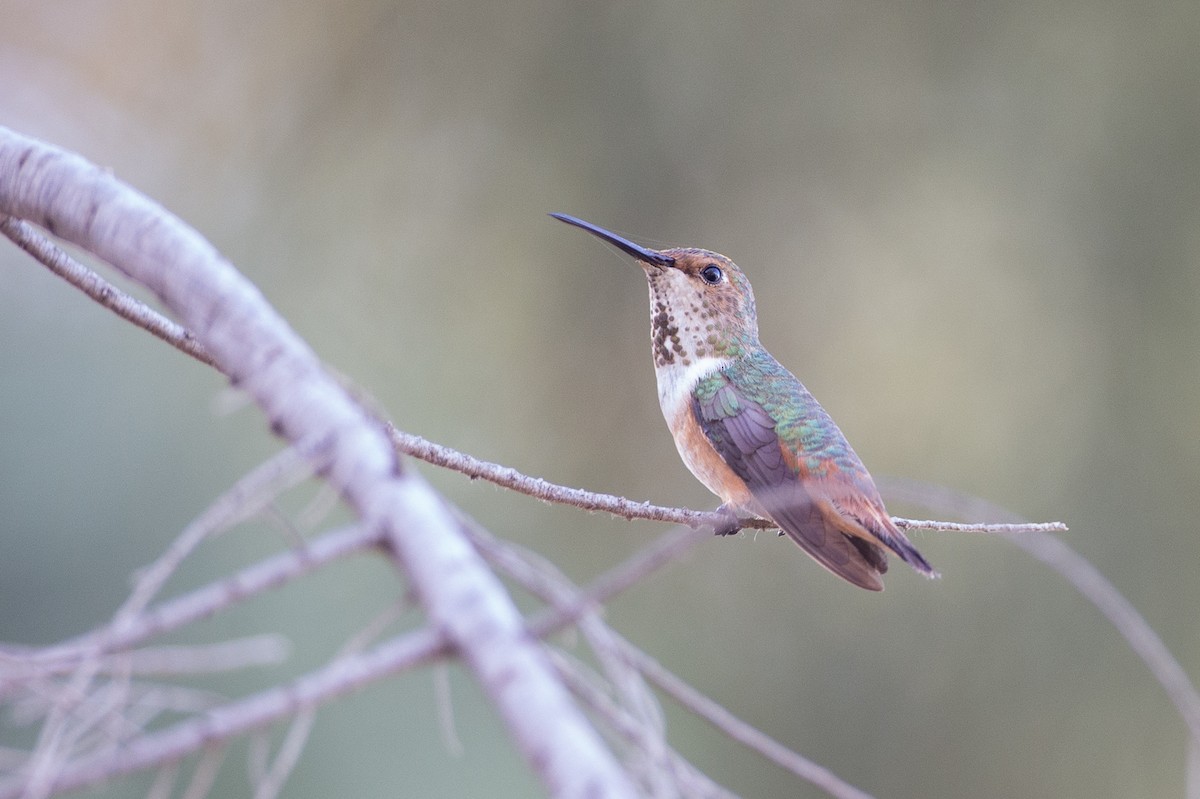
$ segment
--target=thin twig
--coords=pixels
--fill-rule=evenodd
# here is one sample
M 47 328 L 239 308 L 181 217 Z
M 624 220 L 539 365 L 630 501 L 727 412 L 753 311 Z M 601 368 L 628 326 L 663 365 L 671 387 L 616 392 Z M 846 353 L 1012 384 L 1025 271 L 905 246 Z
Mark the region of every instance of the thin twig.
M 663 553 L 678 552 L 695 543 L 697 538 L 693 531 L 674 531 L 663 536 L 655 544 L 603 574 L 584 589 L 577 588 L 551 564 L 545 564 L 534 579 L 525 568 L 511 572 L 507 567 L 512 563 L 506 552 L 513 545 L 500 541 L 479 526 L 470 526 L 472 541 L 487 557 L 530 591 L 551 605 L 530 620 L 530 629 L 543 636 L 551 634 L 576 616 L 602 603 L 631 582 L 632 575 L 642 576 L 673 559 Z M 619 649 L 621 656 L 682 705 L 743 745 L 839 799 L 870 799 L 870 795 L 843 780 L 834 773 L 786 747 L 742 720 L 667 670 L 615 631 L 611 631 L 611 640 Z
M 457 731 L 454 715 L 453 699 L 449 673 L 449 664 L 439 663 L 432 666 L 433 696 L 437 712 L 439 730 L 443 746 L 452 757 L 461 758 L 465 750 Z
M 224 741 L 207 746 L 193 772 L 192 779 L 181 799 L 203 799 L 209 795 L 227 750 Z
M 595 715 L 605 718 L 615 729 L 617 733 L 635 747 L 645 746 L 646 738 L 643 724 L 625 709 L 613 702 L 606 693 L 585 677 L 579 668 L 579 664 L 560 652 L 552 652 L 556 667 L 573 692 Z M 736 799 L 736 795 L 723 788 L 685 759 L 673 749 L 668 748 L 661 755 L 660 767 L 679 785 L 676 795 L 688 797 L 712 797 L 716 799 Z M 649 795 L 662 795 L 662 792 Z
M 290 648 L 287 639 L 277 634 L 266 634 L 228 640 L 212 644 L 186 646 L 182 645 L 154 647 L 129 651 L 128 671 L 135 676 L 174 676 L 198 674 L 223 673 L 244 669 L 276 665 L 286 660 Z
M 287 640 L 278 635 L 270 634 L 240 638 L 211 644 L 190 646 L 184 645 L 125 650 L 119 653 L 120 663 L 102 658 L 97 665 L 99 673 L 104 674 L 120 671 L 135 676 L 172 676 L 217 673 L 277 664 L 286 659 L 288 648 Z M 13 684 L 34 679 L 61 675 L 73 671 L 79 663 L 76 658 L 60 658 L 43 662 L 34 658 L 5 656 L 3 679 L 0 685 L 0 698 L 10 692 Z
M 315 470 L 323 467 L 322 440 L 314 438 L 280 451 L 240 478 L 185 529 L 159 558 L 138 572 L 134 590 L 114 616 L 111 627 L 116 632 L 142 612 L 150 601 L 191 552 L 204 540 L 220 531 L 227 530 L 266 508 L 278 494 L 308 478 Z
M 316 709 L 310 708 L 297 713 L 292 720 L 277 753 L 276 757 L 269 770 L 255 787 L 254 799 L 274 799 L 280 794 L 286 781 L 298 763 L 315 723 Z
M 236 574 L 164 602 L 130 620 L 119 631 L 106 625 L 57 645 L 41 650 L 10 652 L 9 656 L 54 664 L 78 658 L 101 642 L 100 652 L 130 648 L 151 637 L 175 630 L 201 619 L 207 618 L 243 600 L 301 577 L 330 562 L 379 544 L 379 533 L 362 526 L 354 525 L 322 535 L 301 549 L 283 552 L 244 569 Z M 0 682 L 0 695 L 5 691 L 4 683 Z
M 685 525 L 694 529 L 727 523 L 728 519 L 721 514 L 653 505 L 647 502 L 637 502 L 619 497 L 561 485 L 523 474 L 516 469 L 483 460 L 388 425 L 388 432 L 393 443 L 399 451 L 429 463 L 458 472 L 472 479 L 483 479 L 497 485 L 549 503 L 564 504 L 591 511 L 605 512 L 628 520 L 643 519 Z M 745 527 L 757 526 L 758 520 L 745 520 Z
M 379 680 L 427 663 L 450 652 L 447 640 L 432 629 L 422 629 L 396 637 L 365 653 L 356 653 L 335 659 L 325 666 L 298 679 L 240 699 L 163 729 L 144 734 L 123 744 L 119 751 L 80 758 L 64 765 L 50 780 L 48 787 L 55 792 L 66 792 L 109 779 L 175 762 L 215 741 L 226 741 L 313 708 Z M 0 799 L 16 799 L 24 795 L 24 784 L 0 785 Z
M 218 368 L 212 357 L 187 329 L 164 316 L 102 278 L 92 270 L 80 263 L 24 221 L 0 213 L 0 231 L 27 253 L 62 278 L 117 315 L 177 348 L 182 352 L 207 365 Z
M 995 534 L 1013 534 L 1067 532 L 1069 528 L 1063 522 L 1029 523 L 962 523 L 932 520 L 917 520 L 898 517 L 892 517 L 893 522 L 902 530 L 919 529 L 938 531 Z
M 256 782 L 254 799 L 273 799 L 280 794 L 287 779 L 298 763 L 315 722 L 316 707 L 308 707 L 298 712 L 292 720 L 276 755 L 274 762 L 264 769 L 262 775 Z M 338 658 L 362 652 L 388 626 L 400 617 L 409 604 L 405 599 L 391 604 L 368 623 L 366 627 L 357 633 L 339 650 Z
M 656 505 L 552 483 L 543 479 L 526 475 L 510 467 L 486 461 L 407 432 L 401 431 L 389 424 L 388 433 L 397 449 L 411 456 L 435 465 L 459 472 L 472 479 L 483 479 L 497 485 L 549 503 L 564 504 L 591 511 L 606 512 L 628 520 L 641 519 L 679 524 L 695 529 L 706 527 L 717 529 L 728 525 L 729 519 L 722 511 L 707 512 Z M 1069 529 L 1061 522 L 1030 524 L 961 524 L 952 522 L 915 520 L 892 516 L 894 522 L 905 529 L 926 528 L 942 531 L 960 531 L 981 533 L 1052 532 L 1064 532 Z M 767 520 L 751 518 L 739 520 L 739 526 L 748 529 L 769 529 L 775 526 Z
M 707 721 L 724 734 L 839 799 L 870 799 L 870 795 L 843 780 L 831 771 L 789 749 L 761 731 L 737 717 L 717 703 L 679 678 L 641 650 L 631 645 L 627 653 L 634 665 L 653 682 L 690 711 Z

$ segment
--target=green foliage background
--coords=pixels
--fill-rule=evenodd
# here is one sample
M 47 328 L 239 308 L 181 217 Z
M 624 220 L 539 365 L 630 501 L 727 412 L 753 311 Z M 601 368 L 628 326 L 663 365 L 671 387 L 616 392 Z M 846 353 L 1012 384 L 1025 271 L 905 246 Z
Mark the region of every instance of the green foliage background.
M 645 287 L 636 267 L 544 213 L 569 211 L 650 244 L 703 246 L 729 254 L 755 281 L 764 342 L 821 398 L 874 472 L 918 478 L 977 493 L 1033 518 L 1067 520 L 1069 542 L 1093 561 L 1147 617 L 1192 675 L 1200 675 L 1197 503 L 1200 456 L 1200 6 L 1193 2 L 739 3 L 256 3 L 125 0 L 37 4 L 0 0 L 0 121 L 104 164 L 200 229 L 246 273 L 329 363 L 371 394 L 401 428 L 560 482 L 666 503 L 711 507 L 715 502 L 679 463 L 657 407 L 648 350 Z M 932 584 L 896 567 L 882 597 L 842 586 L 772 535 L 715 541 L 612 604 L 610 622 L 734 712 L 879 797 L 1177 796 L 1185 784 L 1186 732 L 1161 691 L 1109 626 L 1057 576 L 1000 539 L 918 533 L 916 542 L 946 577 Z M 222 380 L 84 299 L 11 247 L 0 243 L 0 641 L 46 644 L 102 621 L 124 597 L 130 572 L 148 561 L 221 489 L 276 447 L 252 408 L 226 413 Z M 387 683 L 325 710 L 286 796 L 527 796 L 537 788 L 468 678 L 452 679 L 461 758 L 442 744 L 429 674 Z M 188 640 L 284 629 L 296 645 L 283 676 L 320 663 L 401 589 L 383 563 L 348 563 L 191 633 Z M 659 531 L 531 502 L 426 468 L 439 487 L 495 531 L 541 550 L 581 580 L 620 560 Z M 672 740 L 715 779 L 748 796 L 817 795 L 668 705 Z M 178 591 L 279 545 L 266 529 L 239 532 L 178 578 Z M 272 678 L 245 674 L 211 687 L 236 695 Z M 236 763 L 222 773 L 224 796 L 246 791 Z M 142 795 L 145 780 L 109 786 L 104 796 Z

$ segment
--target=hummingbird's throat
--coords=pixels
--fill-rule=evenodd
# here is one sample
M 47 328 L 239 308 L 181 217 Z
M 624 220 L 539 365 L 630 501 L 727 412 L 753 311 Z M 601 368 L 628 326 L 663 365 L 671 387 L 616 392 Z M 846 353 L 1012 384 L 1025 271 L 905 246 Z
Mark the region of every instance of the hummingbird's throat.
M 652 350 L 655 367 L 676 366 L 685 368 L 701 360 L 714 357 L 721 358 L 736 355 L 736 338 L 728 324 L 722 324 L 722 312 L 735 319 L 737 310 L 715 307 L 712 297 L 706 296 L 704 289 L 690 283 L 678 270 L 668 269 L 647 269 L 651 310 L 651 328 Z

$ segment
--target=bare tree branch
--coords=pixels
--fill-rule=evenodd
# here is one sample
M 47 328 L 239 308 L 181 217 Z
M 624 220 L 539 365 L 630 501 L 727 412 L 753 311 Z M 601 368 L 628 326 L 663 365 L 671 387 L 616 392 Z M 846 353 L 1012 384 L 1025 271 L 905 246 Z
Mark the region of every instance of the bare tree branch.
M 256 782 L 254 799 L 272 799 L 279 794 L 298 762 L 315 722 L 316 714 L 315 706 L 298 712 L 291 721 L 275 759 Z M 393 603 L 365 628 L 348 641 L 339 652 L 339 656 L 343 657 L 360 652 L 375 639 L 384 628 L 399 617 L 406 603 Z
M 167 342 L 186 354 L 210 366 L 216 367 L 216 363 L 195 338 L 186 329 L 156 312 L 130 295 L 124 292 L 78 262 L 23 221 L 0 213 L 0 231 L 29 254 L 72 285 L 80 289 L 92 299 L 128 321 Z
M 239 669 L 278 664 L 287 657 L 288 644 L 281 636 L 269 634 L 235 639 L 212 644 L 192 646 L 165 646 L 121 651 L 119 662 L 101 657 L 98 667 L 99 673 L 125 672 L 137 676 L 173 676 L 225 672 Z M 45 650 L 37 650 L 31 657 L 0 653 L 0 698 L 12 691 L 14 685 L 36 679 L 42 679 L 67 673 L 78 666 L 78 649 L 75 657 L 41 661 L 38 657 Z
M 645 575 L 649 570 L 672 560 L 661 556 L 665 552 L 674 552 L 698 539 L 693 530 L 679 531 L 662 536 L 658 545 L 638 554 L 596 579 L 588 589 L 578 589 L 552 564 L 522 558 L 519 568 L 511 569 L 513 561 L 509 553 L 516 545 L 499 541 L 481 528 L 472 528 L 473 539 L 493 563 L 508 573 L 528 590 L 550 603 L 550 607 L 535 618 L 530 627 L 547 635 L 573 613 L 597 606 L 628 584 L 630 575 Z M 838 799 L 871 799 L 868 795 L 823 767 L 794 752 L 742 720 L 677 677 L 616 632 L 610 630 L 605 644 L 683 706 L 735 740 Z
M 140 570 L 136 577 L 134 590 L 115 615 L 110 627 L 116 634 L 140 614 L 191 552 L 205 539 L 227 529 L 263 510 L 283 488 L 292 486 L 308 478 L 314 470 L 323 468 L 323 447 L 314 439 L 283 450 L 242 477 L 216 500 L 180 534 L 167 550 L 155 562 Z
M 368 526 L 382 529 L 398 563 L 410 577 L 433 624 L 448 636 L 478 678 L 530 767 L 553 796 L 632 796 L 633 790 L 619 766 L 570 699 L 539 644 L 528 637 L 510 598 L 465 540 L 430 487 L 398 461 L 382 426 L 345 392 L 253 286 L 192 229 L 148 198 L 76 155 L 0 128 L 0 213 L 27 220 L 90 251 L 151 290 L 191 330 L 220 369 L 259 403 L 275 431 L 293 442 L 316 439 L 328 447 L 325 475 Z
M 572 691 L 594 714 L 603 718 L 633 747 L 650 745 L 643 723 L 613 700 L 591 680 L 585 679 L 578 664 L 562 653 L 555 653 L 555 663 Z M 736 796 L 713 781 L 671 748 L 660 754 L 659 771 L 663 781 L 649 796 L 713 797 L 727 799 Z
M 376 681 L 429 662 L 452 652 L 448 640 L 434 631 L 428 629 L 406 634 L 386 642 L 365 653 L 354 653 L 336 659 L 320 669 L 292 682 L 268 689 L 209 711 L 200 717 L 188 719 L 161 730 L 144 734 L 124 744 L 121 749 L 74 761 L 54 775 L 50 787 L 57 792 L 69 791 L 116 777 L 175 762 L 215 741 L 225 741 L 296 715 Z M 18 783 L 0 785 L 0 799 L 15 799 L 24 795 L 25 785 Z
M 917 529 L 937 531 L 1011 535 L 1012 534 L 1066 532 L 1070 529 L 1063 522 L 1048 522 L 998 523 L 992 522 L 970 523 L 962 523 L 934 520 L 919 520 L 896 517 L 891 517 L 898 527 L 904 530 Z
M 523 474 L 513 468 L 482 460 L 388 425 L 388 431 L 397 449 L 421 460 L 459 472 L 473 479 L 482 479 L 543 501 L 574 506 L 585 510 L 605 512 L 628 520 L 642 519 L 680 524 L 696 529 L 702 527 L 719 529 L 728 525 L 729 519 L 721 512 L 707 512 L 660 506 L 557 484 Z M 893 521 L 904 529 L 925 528 L 943 531 L 992 532 L 1010 533 L 1031 531 L 1050 532 L 1064 532 L 1069 528 L 1061 522 L 993 525 L 989 524 L 962 524 L 953 522 L 913 520 L 893 517 Z M 738 519 L 738 525 L 743 528 L 771 529 L 775 526 L 762 518 Z
M 184 793 L 182 799 L 204 799 L 210 792 L 226 752 L 225 742 L 218 742 L 207 748 L 194 769 L 192 779 Z
M 380 539 L 376 532 L 359 526 L 354 526 L 325 534 L 302 549 L 282 553 L 247 568 L 229 578 L 218 581 L 168 601 L 124 623 L 119 631 L 108 624 L 76 638 L 45 649 L 33 650 L 6 649 L 0 652 L 0 696 L 10 689 L 6 681 L 14 678 L 4 672 L 5 660 L 44 664 L 50 669 L 65 669 L 90 652 L 104 653 L 132 647 L 152 637 L 178 629 L 191 623 L 211 616 L 245 599 L 289 582 L 333 561 L 378 544 Z

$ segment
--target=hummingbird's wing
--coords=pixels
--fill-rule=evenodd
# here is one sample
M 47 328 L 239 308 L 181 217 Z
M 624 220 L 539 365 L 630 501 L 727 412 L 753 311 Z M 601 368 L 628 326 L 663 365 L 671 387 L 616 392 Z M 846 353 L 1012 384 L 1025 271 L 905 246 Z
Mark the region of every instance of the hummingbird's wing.
M 722 373 L 718 372 L 705 381 L 704 390 L 693 393 L 692 410 L 697 422 L 719 455 L 741 479 L 772 521 L 812 557 L 831 572 L 867 590 L 883 590 L 881 576 L 887 569 L 887 560 L 881 548 L 867 539 L 845 534 L 838 510 L 816 485 L 806 485 L 793 456 L 783 444 L 776 430 L 777 422 L 763 405 L 750 398 Z

